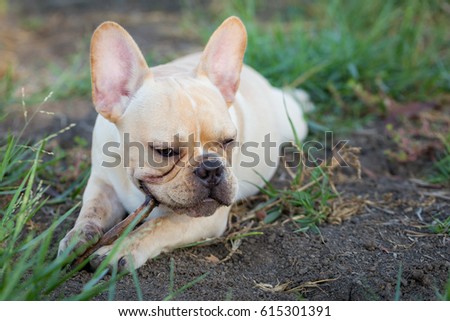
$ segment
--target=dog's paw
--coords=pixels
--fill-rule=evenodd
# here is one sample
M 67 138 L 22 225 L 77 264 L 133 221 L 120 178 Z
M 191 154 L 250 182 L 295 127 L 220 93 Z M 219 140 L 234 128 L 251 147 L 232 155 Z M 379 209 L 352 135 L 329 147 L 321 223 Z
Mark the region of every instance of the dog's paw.
M 103 234 L 102 230 L 99 226 L 94 223 L 90 223 L 90 222 L 82 225 L 76 226 L 70 231 L 67 234 L 60 242 L 59 245 L 58 256 L 60 256 L 64 253 L 69 249 L 73 252 L 78 256 L 84 253 L 88 247 L 98 242 Z
M 92 270 L 98 269 L 101 264 L 105 261 L 107 261 L 107 268 L 111 271 L 116 267 L 118 272 L 128 272 L 133 270 L 137 268 L 135 256 L 132 251 L 125 246 L 122 245 L 119 249 L 115 250 L 115 244 L 111 245 L 105 246 L 95 252 L 91 257 L 90 262 L 90 266 Z

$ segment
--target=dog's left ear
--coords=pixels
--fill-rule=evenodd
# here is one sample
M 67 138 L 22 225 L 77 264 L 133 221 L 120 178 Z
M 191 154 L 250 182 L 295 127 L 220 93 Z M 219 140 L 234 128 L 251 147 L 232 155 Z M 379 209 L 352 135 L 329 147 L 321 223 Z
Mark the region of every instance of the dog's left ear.
M 197 76 L 207 76 L 213 84 L 219 89 L 229 107 L 233 102 L 239 86 L 240 74 L 247 43 L 247 35 L 245 27 L 239 18 L 232 16 L 225 20 L 213 34 L 210 38 L 203 52 L 200 63 L 197 70 Z

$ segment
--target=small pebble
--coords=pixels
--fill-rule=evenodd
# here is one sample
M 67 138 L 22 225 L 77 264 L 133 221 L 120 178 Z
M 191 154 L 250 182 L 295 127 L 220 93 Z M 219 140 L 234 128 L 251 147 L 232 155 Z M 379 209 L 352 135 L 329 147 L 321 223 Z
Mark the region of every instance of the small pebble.
M 268 242 L 270 243 L 274 243 L 276 239 L 276 235 L 275 234 L 271 234 L 268 238 Z
M 408 285 L 408 281 L 404 278 L 401 278 L 401 285 L 403 286 L 407 286 Z
M 413 279 L 418 281 L 422 281 L 424 277 L 424 275 L 423 271 L 419 270 L 413 270 L 411 275 Z
M 376 244 L 372 241 L 370 241 L 368 242 L 363 245 L 366 250 L 368 251 L 372 251 L 376 250 Z

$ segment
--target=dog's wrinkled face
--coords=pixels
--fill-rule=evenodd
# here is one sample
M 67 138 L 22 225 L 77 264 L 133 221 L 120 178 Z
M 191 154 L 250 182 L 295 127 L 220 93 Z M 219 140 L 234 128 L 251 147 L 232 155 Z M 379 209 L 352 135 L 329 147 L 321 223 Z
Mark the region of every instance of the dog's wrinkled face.
M 226 20 L 212 35 L 194 70 L 174 74 L 172 69 L 163 66 L 153 70 L 148 67 L 142 54 L 131 36 L 120 26 L 111 22 L 104 23 L 94 32 L 91 43 L 91 68 L 93 99 L 97 112 L 116 125 L 121 135 L 124 158 L 129 159 L 127 170 L 129 178 L 137 186 L 144 184 L 156 200 L 178 212 L 193 216 L 205 216 L 213 214 L 220 205 L 231 205 L 237 193 L 237 181 L 232 173 L 228 161 L 232 148 L 228 148 L 237 135 L 228 110 L 234 99 L 238 86 L 246 44 L 245 28 L 239 19 L 233 17 Z
M 136 94 L 123 116 L 116 123 L 122 137 L 128 132 L 130 141 L 144 147 L 144 155 L 142 148 L 128 148 L 125 152 L 129 153 L 129 163 L 128 174 L 136 185 L 144 183 L 155 199 L 178 212 L 193 216 L 205 216 L 213 214 L 220 205 L 231 205 L 237 193 L 237 181 L 231 170 L 228 161 L 231 151 L 229 147 L 236 137 L 236 130 L 229 115 L 227 106 L 219 91 L 205 81 L 187 78 L 183 79 L 162 78 L 147 80 Z

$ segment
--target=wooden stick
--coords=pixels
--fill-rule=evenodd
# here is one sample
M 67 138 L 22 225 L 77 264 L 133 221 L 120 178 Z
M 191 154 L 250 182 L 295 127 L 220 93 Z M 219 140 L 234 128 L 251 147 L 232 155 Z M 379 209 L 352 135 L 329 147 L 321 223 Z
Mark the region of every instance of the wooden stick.
M 111 244 L 118 239 L 125 230 L 138 216 L 141 212 L 145 209 L 144 213 L 139 219 L 136 225 L 143 221 L 150 214 L 154 208 L 158 206 L 157 201 L 151 197 L 144 185 L 141 184 L 141 188 L 146 192 L 146 198 L 143 204 L 137 208 L 134 212 L 129 215 L 124 219 L 109 230 L 101 237 L 99 241 L 90 247 L 80 256 L 76 259 L 72 266 L 77 266 L 84 262 L 85 260 L 101 247 Z

